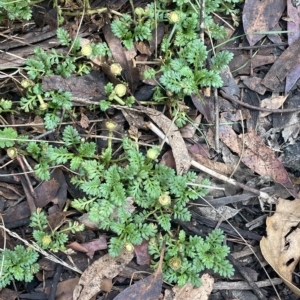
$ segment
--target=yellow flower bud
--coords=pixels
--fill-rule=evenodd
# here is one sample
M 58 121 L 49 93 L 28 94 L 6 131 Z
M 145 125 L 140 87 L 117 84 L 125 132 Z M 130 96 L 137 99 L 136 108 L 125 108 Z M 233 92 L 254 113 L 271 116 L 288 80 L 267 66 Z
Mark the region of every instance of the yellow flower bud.
M 169 265 L 172 269 L 176 271 L 180 269 L 182 267 L 182 263 L 180 258 L 176 257 L 173 257 L 173 258 L 169 260 Z
M 86 44 L 88 45 L 84 45 L 81 50 L 82 55 L 86 56 L 90 56 L 92 53 L 92 48 L 90 44 Z
M 17 149 L 13 147 L 12 148 L 8 148 L 7 151 L 7 155 L 10 156 L 8 157 L 12 159 L 16 158 L 17 154 Z
M 39 107 L 40 110 L 46 110 L 48 108 L 48 104 L 44 102 L 45 103 L 42 103 Z
M 110 70 L 112 74 L 116 76 L 121 75 L 122 69 L 121 65 L 118 63 L 114 63 L 110 66 Z
M 160 152 L 159 148 L 155 147 L 157 148 L 152 148 L 148 149 L 147 153 L 147 157 L 152 160 L 155 160 L 158 156 L 160 153 Z
M 117 96 L 122 97 L 126 94 L 127 90 L 125 85 L 123 84 L 117 84 L 114 89 L 115 92 Z
M 140 7 L 136 7 L 134 11 L 136 15 L 142 16 L 145 12 L 143 8 Z
M 117 125 L 113 122 L 110 121 L 106 122 L 106 127 L 109 131 L 113 131 L 116 127 Z
M 175 23 L 179 22 L 180 18 L 180 16 L 178 12 L 174 11 L 173 11 L 169 13 L 168 18 L 171 23 Z
M 127 242 L 126 244 L 125 242 L 124 249 L 127 253 L 133 253 L 134 251 L 134 247 L 132 243 Z
M 32 80 L 28 79 L 24 79 L 21 81 L 21 85 L 23 88 L 27 88 L 31 86 L 34 86 L 34 82 Z
M 51 236 L 47 235 L 46 235 L 42 238 L 42 242 L 43 246 L 47 247 L 52 241 Z
M 171 204 L 171 197 L 169 196 L 169 192 L 166 192 L 164 193 L 160 196 L 158 200 L 159 202 L 162 206 L 166 206 Z

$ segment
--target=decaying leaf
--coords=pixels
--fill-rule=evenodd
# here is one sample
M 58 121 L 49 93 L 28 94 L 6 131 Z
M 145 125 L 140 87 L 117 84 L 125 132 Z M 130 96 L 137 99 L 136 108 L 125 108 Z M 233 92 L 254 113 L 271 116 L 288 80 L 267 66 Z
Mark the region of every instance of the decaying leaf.
M 286 77 L 292 70 L 296 66 L 300 63 L 300 52 L 298 51 L 300 44 L 300 39 L 298 39 L 286 49 L 274 63 L 264 78 L 262 84 L 271 90 L 276 91 L 280 84 L 284 81 Z
M 135 245 L 134 248 L 135 253 L 137 262 L 140 265 L 150 265 L 151 261 L 151 257 L 148 251 L 148 241 L 144 240 L 141 245 Z
M 183 174 L 189 170 L 191 164 L 191 160 L 188 153 L 185 143 L 178 128 L 173 124 L 172 120 L 171 120 L 160 112 L 150 108 L 142 107 L 142 111 L 148 115 L 167 136 L 172 150 L 176 165 L 176 170 L 178 174 Z
M 163 279 L 162 276 L 162 264 L 164 256 L 164 245 L 162 248 L 159 264 L 155 273 L 143 279 L 132 285 L 124 290 L 113 299 L 118 300 L 141 300 L 139 299 L 148 300 L 154 300 L 159 299 L 161 291 Z
M 289 95 L 279 96 L 280 95 L 269 98 L 263 99 L 260 106 L 264 108 L 278 109 L 279 108 L 282 106 L 286 99 Z M 270 114 L 272 112 L 261 112 L 261 117 L 264 117 Z
M 228 206 L 222 206 L 218 208 L 204 207 L 198 207 L 198 209 L 202 215 L 207 217 L 207 218 L 215 221 L 219 221 L 220 219 L 220 215 L 222 215 L 223 219 L 226 220 L 230 219 L 231 218 L 240 212 L 240 210 L 232 208 Z
M 95 251 L 107 249 L 107 245 L 106 236 L 102 235 L 103 236 L 99 236 L 98 238 L 86 243 L 83 243 L 79 244 L 79 243 L 75 241 L 68 245 L 68 248 L 70 248 L 76 251 L 82 252 L 86 253 L 92 260 Z
M 266 0 L 262 1 L 258 0 L 246 0 L 243 11 L 243 25 L 250 45 L 252 46 L 266 35 L 277 23 L 281 16 L 286 6 L 284 1 L 278 0 Z
M 117 257 L 113 258 L 109 254 L 105 255 L 88 267 L 82 275 L 77 286 L 75 287 L 73 295 L 73 300 L 89 300 L 98 293 L 101 289 L 101 284 L 104 278 L 108 278 L 111 279 L 115 277 L 119 274 L 120 270 L 124 268 L 133 258 L 133 253 L 129 253 L 124 251 Z
M 226 125 L 222 125 L 220 128 L 220 140 L 226 144 L 230 149 L 240 155 L 242 154 L 241 161 L 251 169 L 263 176 L 269 176 L 275 181 L 281 184 L 295 197 L 297 197 L 297 192 L 294 187 L 289 176 L 282 163 L 275 155 L 273 151 L 266 146 L 260 137 L 256 135 L 254 131 L 250 131 L 242 137 L 243 136 L 237 136 L 231 126 Z M 243 144 L 244 142 L 244 151 L 242 151 Z
M 180 288 L 177 286 L 174 287 L 173 290 L 175 292 L 175 296 L 172 300 L 208 300 L 210 295 L 213 288 L 214 280 L 209 274 L 203 274 L 201 278 L 202 284 L 199 288 L 195 288 L 189 283 L 185 284 L 184 286 Z
M 52 179 L 51 180 L 45 181 L 35 189 L 36 195 L 37 195 L 36 200 L 36 206 L 42 208 L 52 201 L 55 197 L 59 189 L 60 185 L 56 180 Z
M 298 227 L 300 220 L 300 198 L 293 201 L 282 199 L 280 198 L 276 207 L 276 211 L 273 216 L 267 218 L 266 222 L 267 226 L 267 237 L 263 237 L 260 243 L 261 252 L 266 260 L 283 280 L 288 287 L 296 294 L 300 297 L 300 289 L 295 286 L 292 282 L 292 274 L 300 259 L 300 228 Z

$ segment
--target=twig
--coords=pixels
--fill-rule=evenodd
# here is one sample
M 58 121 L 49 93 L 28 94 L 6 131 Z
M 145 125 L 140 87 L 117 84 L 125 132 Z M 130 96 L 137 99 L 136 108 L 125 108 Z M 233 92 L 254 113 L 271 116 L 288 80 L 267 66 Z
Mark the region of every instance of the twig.
M 216 87 L 214 90 L 215 109 L 215 149 L 218 154 L 220 150 L 219 139 L 219 126 L 220 122 L 219 117 L 219 104 L 218 91 Z
M 296 108 L 284 109 L 278 109 L 264 108 L 251 105 L 241 101 L 225 93 L 224 91 L 220 90 L 221 95 L 225 98 L 229 100 L 237 103 L 245 107 L 256 110 L 265 112 L 278 113 L 286 113 L 300 111 L 300 107 Z
M 228 258 L 229 260 L 233 265 L 239 272 L 244 278 L 252 289 L 253 293 L 261 300 L 266 300 L 266 298 L 260 290 L 257 285 L 248 274 L 247 271 L 245 271 L 244 267 L 231 255 L 229 253 Z
M 213 289 L 220 290 L 248 290 L 252 288 L 245 282 L 230 282 L 226 281 L 228 282 L 218 282 L 214 283 L 214 285 Z M 274 279 L 265 280 L 256 282 L 256 284 L 259 288 L 263 287 L 267 287 L 270 286 L 270 282 L 273 285 L 277 285 L 282 284 L 282 280 L 279 278 L 272 278 Z
M 55 300 L 56 296 L 57 287 L 60 280 L 60 278 L 62 271 L 62 266 L 61 264 L 57 264 L 54 276 L 52 281 L 51 288 L 49 295 L 48 300 Z

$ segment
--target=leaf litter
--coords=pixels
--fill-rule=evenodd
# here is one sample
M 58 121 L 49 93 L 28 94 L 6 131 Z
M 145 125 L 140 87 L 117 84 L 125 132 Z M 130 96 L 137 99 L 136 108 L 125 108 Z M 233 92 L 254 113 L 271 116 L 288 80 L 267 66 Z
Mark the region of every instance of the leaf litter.
M 235 54 L 225 77 L 231 78 L 223 88 L 230 97 L 242 98 L 241 89 L 250 95 L 253 90 L 259 94 L 259 101 L 249 105 L 268 108 L 269 112 L 262 112 L 255 121 L 250 106 L 251 118 L 249 112 L 244 111 L 242 120 L 238 109 L 242 104 L 220 99 L 219 106 L 222 118 L 219 133 L 221 145 L 221 152 L 215 153 L 216 146 L 214 132 L 205 128 L 215 122 L 216 101 L 212 95 L 205 96 L 203 91 L 191 95 L 191 100 L 199 113 L 197 126 L 188 125 L 180 131 L 168 111 L 168 105 L 162 110 L 156 110 L 153 105 L 149 107 L 136 107 L 137 111 L 121 108 L 127 122 L 122 121 L 117 131 L 126 132 L 123 127 L 130 126 L 130 135 L 143 143 L 152 143 L 157 138 L 145 130 L 149 121 L 162 130 L 170 145 L 171 150 L 169 158 L 159 160 L 172 167 L 181 175 L 190 169 L 192 160 L 197 161 L 219 174 L 237 178 L 239 182 L 250 183 L 255 176 L 263 179 L 255 187 L 257 191 L 268 191 L 275 199 L 280 196 L 297 198 L 291 201 L 279 198 L 274 215 L 268 217 L 266 222 L 267 232 L 260 242 L 261 251 L 265 259 L 286 284 L 296 295 L 300 295 L 293 276 L 299 262 L 298 247 L 298 210 L 299 202 L 298 198 L 297 173 L 292 173 L 297 164 L 290 162 L 292 156 L 298 156 L 297 138 L 299 133 L 297 113 L 299 106 L 296 101 L 291 105 L 292 96 L 298 97 L 296 84 L 299 77 L 299 26 L 298 9 L 292 5 L 292 1 L 287 1 L 287 16 L 283 16 L 285 2 L 280 0 L 268 1 L 246 0 L 243 7 L 242 20 L 247 39 L 239 38 L 240 45 L 232 50 Z M 103 136 L 108 137 L 106 128 L 95 125 L 94 117 L 98 117 L 97 113 L 85 110 L 85 106 L 90 105 L 105 97 L 104 86 L 108 79 L 116 85 L 125 79 L 132 94 L 142 89 L 141 82 L 157 86 L 157 81 L 142 78 L 140 63 L 148 61 L 162 41 L 164 27 L 160 25 L 157 30 L 158 36 L 153 35 L 151 40 L 137 43 L 129 52 L 113 34 L 109 26 L 102 20 L 93 20 L 100 30 L 112 53 L 113 59 L 123 67 L 122 78 L 112 74 L 109 67 L 110 61 L 106 61 L 99 57 L 91 59 L 94 64 L 101 67 L 102 72 L 89 75 L 65 78 L 56 75 L 44 76 L 42 87 L 46 90 L 59 90 L 70 91 L 74 98 L 74 106 L 80 106 L 80 126 L 75 118 L 72 122 L 82 129 L 81 134 L 91 135 L 102 130 Z M 37 207 L 43 207 L 50 215 L 49 224 L 52 229 L 62 226 L 72 212 L 62 212 L 63 206 L 68 205 L 67 188 L 71 195 L 79 193 L 71 185 L 65 172 L 57 169 L 50 180 L 42 183 L 35 189 L 35 195 L 31 195 L 30 185 L 23 179 L 9 182 L 10 186 L 1 185 L 1 195 L 7 202 L 18 200 L 17 205 L 10 205 L 1 211 L 6 226 L 13 229 L 27 224 L 33 205 L 28 205 L 30 196 Z M 90 299 L 102 290 L 110 294 L 112 280 L 132 261 L 133 255 L 122 253 L 118 258 L 111 258 L 106 254 L 87 267 L 74 290 L 73 299 Z M 240 224 L 239 214 L 245 214 L 250 220 L 264 216 L 257 208 L 257 201 L 247 194 L 247 202 L 238 202 L 235 197 L 241 192 L 238 188 L 234 190 L 225 185 L 222 191 L 213 189 L 208 196 L 214 204 L 218 199 L 226 199 L 218 213 L 210 207 L 203 209 L 203 214 L 212 216 L 222 229 L 224 219 Z M 19 49 L 20 42 L 10 41 L 0 44 L 0 49 L 5 49 L 0 58 L 1 64 L 0 69 L 6 71 L 13 67 L 24 65 L 26 58 L 34 52 L 30 43 L 37 43 L 42 47 L 57 45 L 55 31 L 51 30 L 24 37 L 26 47 Z M 146 299 L 158 299 L 164 291 L 166 300 L 171 289 L 162 289 L 161 260 L 159 267 L 154 274 L 140 280 L 119 294 L 116 299 L 135 299 L 133 295 L 141 295 Z M 208 299 L 213 289 L 213 278 L 202 277 L 203 287 L 196 288 L 189 284 L 179 288 L 174 288 L 170 299 Z M 70 245 L 77 251 L 82 251 L 91 257 L 101 250 L 107 249 L 106 240 L 96 238 L 91 232 L 96 230 L 95 224 L 90 224 L 90 233 L 92 237 L 86 242 Z M 32 133 L 46 133 L 45 129 L 42 118 L 33 117 L 36 121 L 26 116 L 22 118 L 16 114 L 12 122 L 17 125 L 27 124 Z M 140 246 L 135 247 L 138 265 L 149 264 L 151 258 L 147 252 L 148 244 L 144 241 Z M 286 43 L 278 25 L 282 20 L 286 20 L 288 32 L 288 43 Z M 281 107 L 287 108 L 294 107 L 296 112 L 289 118 L 284 114 L 274 114 Z M 53 25 L 55 20 L 46 12 L 44 22 Z M 28 202 L 20 202 L 20 189 L 24 189 Z M 114 118 L 114 109 L 121 109 L 115 106 L 103 118 Z M 229 241 L 233 249 L 243 251 L 235 242 Z M 192 229 L 199 233 L 197 226 L 183 227 Z M 59 294 L 63 293 L 65 286 L 57 288 Z M 170 150 L 163 145 L 163 151 L 166 155 Z M 220 186 L 220 180 L 214 179 L 213 184 Z M 245 96 L 245 103 L 255 100 Z M 2 249 L 5 236 L 3 234 L 0 241 Z M 196 153 L 199 148 L 205 148 L 205 152 Z M 258 233 L 264 235 L 263 228 L 258 228 Z M 16 242 L 9 241 L 9 247 L 13 247 Z M 82 30 L 80 36 L 90 36 Z M 272 289 L 266 289 L 266 293 L 273 294 Z M 280 145 L 276 149 L 266 145 Z M 255 207 L 255 212 L 247 213 L 251 208 Z M 245 126 L 242 131 L 239 125 L 243 122 Z M 274 129 L 272 134 L 266 134 L 270 129 Z M 248 263 L 255 262 L 248 256 Z M 271 93 L 279 95 L 275 97 L 270 97 Z M 282 190 L 274 183 L 280 183 Z M 49 40 L 42 42 L 43 36 Z M 161 145 L 162 139 L 155 144 Z M 68 281 L 62 282 L 68 287 Z M 228 288 L 228 297 L 232 297 Z M 212 295 L 216 296 L 218 292 L 214 291 Z M 147 291 L 151 296 L 145 297 Z M 187 149 L 192 151 L 191 157 Z M 75 24 L 74 32 L 78 29 Z M 0 292 L 5 293 L 7 288 Z M 226 46 L 230 47 L 230 41 Z M 85 223 L 88 229 L 87 219 Z

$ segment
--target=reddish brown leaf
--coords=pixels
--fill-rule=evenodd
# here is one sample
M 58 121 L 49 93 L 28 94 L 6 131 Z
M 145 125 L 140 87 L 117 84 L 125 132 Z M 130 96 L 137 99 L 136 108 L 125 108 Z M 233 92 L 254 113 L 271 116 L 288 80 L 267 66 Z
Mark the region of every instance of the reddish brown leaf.
M 257 173 L 265 176 L 269 176 L 275 181 L 282 184 L 294 197 L 297 197 L 297 193 L 281 161 L 277 158 L 272 150 L 266 146 L 262 140 L 252 131 L 244 135 L 244 138 L 242 142 L 242 137 L 237 136 L 231 127 L 227 125 L 221 125 L 220 128 L 220 139 L 233 151 L 241 155 L 242 153 L 242 144 L 244 140 L 244 146 L 245 146 L 243 154 L 241 158 L 242 162 Z
M 50 179 L 52 180 L 45 181 L 35 189 L 36 195 L 36 206 L 40 208 L 42 208 L 45 206 L 54 199 L 59 189 L 60 185 L 56 180 Z
M 141 110 L 148 115 L 167 136 L 170 145 L 172 149 L 173 154 L 176 164 L 176 170 L 178 174 L 182 174 L 189 170 L 191 162 L 185 143 L 178 129 L 171 120 L 160 112 L 150 108 L 142 107 L 141 106 Z
M 6 288 L 3 288 L 0 292 L 0 300 L 13 300 L 17 299 L 21 292 L 17 292 Z
M 99 236 L 99 238 L 87 243 L 82 243 L 81 246 L 88 250 L 87 255 L 91 258 L 93 258 L 94 254 L 95 251 L 107 249 L 107 245 L 106 236 Z
M 64 212 L 58 211 L 48 216 L 47 218 L 49 226 L 49 230 L 53 230 L 57 229 L 63 225 L 66 221 L 67 216 L 74 214 L 74 211 L 62 211 Z
M 141 280 L 129 287 L 124 290 L 113 299 L 118 300 L 139 300 L 141 299 L 146 300 L 150 300 L 159 299 L 161 291 L 163 279 L 162 276 L 162 265 L 164 254 L 164 247 L 162 247 L 161 255 L 158 267 L 155 273 Z
M 137 263 L 140 265 L 149 265 L 151 260 L 151 258 L 148 252 L 148 242 L 144 240 L 142 244 L 140 245 L 136 245 L 134 246 L 134 250 L 136 255 Z
M 176 165 L 172 151 L 173 150 L 168 150 L 170 151 L 166 151 L 162 156 L 161 161 L 160 159 L 160 164 L 162 164 L 174 169 L 176 168 Z
M 263 32 L 270 31 L 278 22 L 286 6 L 286 2 L 281 0 L 263 0 L 265 1 L 257 0 L 246 0 L 243 11 L 243 24 L 250 46 L 252 46 L 266 35 L 264 34 L 254 34 L 257 32 Z
M 300 50 L 299 52 L 300 44 L 300 39 L 297 39 L 293 44 L 288 47 L 274 63 L 267 74 L 264 78 L 262 82 L 266 87 L 272 90 L 276 91 L 276 88 L 281 84 L 292 69 L 300 63 Z
M 73 300 L 89 300 L 97 294 L 101 289 L 101 284 L 103 279 L 107 278 L 111 279 L 115 277 L 119 274 L 120 270 L 124 268 L 131 260 L 133 258 L 133 254 L 131 253 L 122 252 L 118 257 L 113 258 L 108 255 L 110 254 L 105 255 L 96 261 L 85 270 L 80 279 L 78 284 L 75 288 L 73 294 Z

